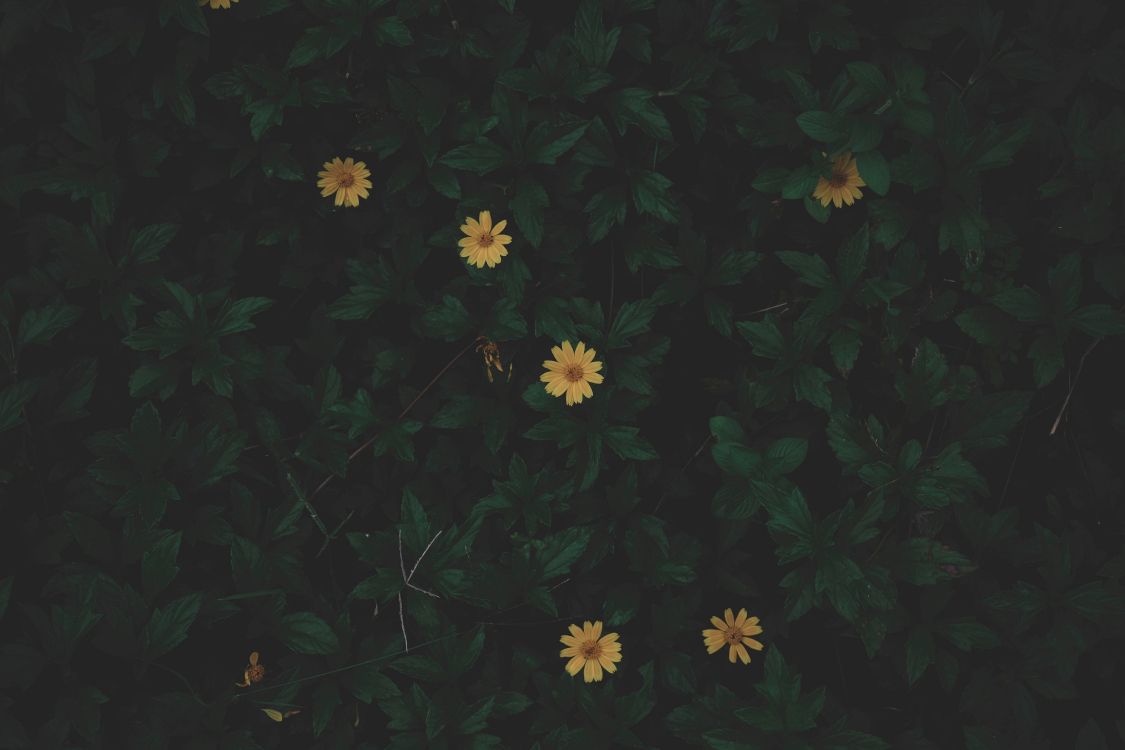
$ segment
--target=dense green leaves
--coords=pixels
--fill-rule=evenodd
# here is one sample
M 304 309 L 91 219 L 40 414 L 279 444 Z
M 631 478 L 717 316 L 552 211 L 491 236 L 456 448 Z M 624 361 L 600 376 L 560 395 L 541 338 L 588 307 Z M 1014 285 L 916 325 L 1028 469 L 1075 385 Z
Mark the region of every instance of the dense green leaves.
M 1121 176 L 1125 156 L 1122 47 L 1106 3 L 955 4 L 682 0 L 552 3 L 523 0 L 253 0 L 91 4 L 47 1 L 2 3 L 0 41 L 4 80 L 0 199 L 6 264 L 0 278 L 0 545 L 0 747 L 443 748 L 1103 748 L 1123 743 L 1117 699 L 1124 601 L 1120 459 L 1125 433 L 1119 367 L 1125 330 Z M 567 674 L 559 637 L 588 619 L 619 635 L 623 660 L 597 683 Z M 544 362 L 564 340 L 596 350 L 601 379 L 574 405 L 544 389 Z M 760 618 L 762 652 L 708 654 L 699 633 L 728 608 Z M 498 265 L 477 267 L 460 256 L 464 221 L 485 210 L 512 240 Z M 321 194 L 320 171 L 335 158 L 364 161 L 373 186 L 353 207 Z M 859 197 L 832 171 L 845 155 L 855 159 Z

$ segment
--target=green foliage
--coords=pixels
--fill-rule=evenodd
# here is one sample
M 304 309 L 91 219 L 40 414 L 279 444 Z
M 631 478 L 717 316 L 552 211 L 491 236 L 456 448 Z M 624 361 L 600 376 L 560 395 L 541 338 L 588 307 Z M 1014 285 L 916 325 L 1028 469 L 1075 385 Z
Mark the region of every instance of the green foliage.
M 484 749 L 639 748 L 1109 748 L 1125 743 L 1119 674 L 1125 609 L 1121 460 L 1125 444 L 1122 171 L 1125 166 L 1125 47 L 1109 3 L 846 3 L 841 0 L 579 0 L 242 0 L 223 10 L 195 0 L 0 1 L 4 142 L 0 149 L 0 213 L 6 241 L 0 285 L 0 550 L 0 748 L 125 747 Z M 566 675 L 558 637 L 587 619 L 621 635 L 623 660 L 597 684 Z M 538 376 L 561 341 L 594 347 L 605 379 L 576 407 L 548 394 Z M 704 648 L 700 632 L 728 607 L 760 618 L 762 651 L 747 666 Z M 487 209 L 513 240 L 497 268 L 470 268 L 458 254 L 461 223 Z M 322 165 L 337 157 L 365 161 L 374 187 L 357 207 L 337 207 L 316 185 Z M 855 158 L 863 195 L 850 207 L 823 206 L 811 194 L 845 153 Z

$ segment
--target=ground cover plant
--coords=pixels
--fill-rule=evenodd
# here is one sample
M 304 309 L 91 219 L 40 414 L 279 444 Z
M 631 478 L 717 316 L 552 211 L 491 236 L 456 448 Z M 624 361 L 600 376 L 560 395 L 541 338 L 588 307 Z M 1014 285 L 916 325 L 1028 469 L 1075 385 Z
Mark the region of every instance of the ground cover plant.
M 0 316 L 0 749 L 45 748 L 523 748 L 1107 749 L 1125 744 L 1123 491 L 1125 319 L 1125 30 L 1110 1 L 955 2 L 807 0 L 0 0 L 0 222 L 4 236 Z

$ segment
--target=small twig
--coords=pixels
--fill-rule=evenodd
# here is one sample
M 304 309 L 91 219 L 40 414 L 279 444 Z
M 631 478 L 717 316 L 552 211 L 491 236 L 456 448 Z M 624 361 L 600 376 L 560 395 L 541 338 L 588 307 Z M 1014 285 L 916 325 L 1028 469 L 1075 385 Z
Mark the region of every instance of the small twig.
M 206 707 L 208 704 L 201 699 L 189 681 L 179 672 L 172 668 L 157 662 L 150 662 L 151 665 L 157 667 L 166 671 L 178 678 L 186 686 L 192 697 L 200 706 Z
M 789 302 L 783 302 L 778 304 L 768 307 L 756 310 L 747 314 L 752 315 L 768 312 L 780 308 L 784 308 L 788 306 Z
M 400 528 L 399 533 L 399 549 L 400 563 L 404 584 L 408 587 L 419 592 L 435 598 L 442 598 L 437 594 L 420 587 L 412 583 L 412 578 L 419 565 L 443 530 L 439 530 L 427 545 L 412 568 L 409 573 L 406 572 L 403 554 L 403 545 L 402 532 Z
M 343 527 L 353 516 L 355 512 L 354 509 L 349 511 L 345 517 L 337 526 L 326 538 L 316 556 L 318 558 L 322 555 L 331 540 L 336 538 L 339 532 Z
M 290 472 L 286 470 L 286 477 L 291 487 L 298 498 L 304 505 L 307 511 L 317 527 L 326 538 L 329 536 L 326 527 L 316 511 L 310 500 L 306 498 L 303 492 Z
M 401 529 L 398 532 L 400 567 L 403 580 L 407 582 L 407 574 L 405 569 L 405 565 L 403 553 L 403 537 Z
M 691 456 L 683 465 L 680 470 L 680 476 L 683 476 L 689 466 L 698 456 L 713 438 L 713 436 L 709 434 Z M 653 508 L 652 514 L 655 515 L 670 492 L 671 487 L 669 484 L 664 491 Z
M 425 548 L 412 568 L 410 572 L 405 578 L 405 582 L 409 584 L 418 566 L 426 555 L 438 537 L 440 537 L 444 530 L 439 530 L 430 541 Z
M 409 643 L 405 624 L 403 599 L 401 591 L 398 594 L 398 599 L 400 624 L 404 641 L 404 653 L 409 651 Z
M 451 19 L 450 23 L 453 30 L 456 31 L 459 29 L 459 23 L 448 0 L 444 0 L 444 4 L 449 14 Z
M 234 700 L 245 698 L 267 691 L 272 691 L 295 684 L 300 684 L 352 670 L 356 668 L 389 660 L 405 654 L 405 650 L 400 652 L 379 656 L 345 665 L 341 667 L 279 683 L 271 684 L 238 692 L 233 696 Z M 454 631 L 417 645 L 417 648 L 421 648 L 463 635 L 465 631 Z
M 562 622 L 571 622 L 592 619 L 590 614 L 581 614 L 556 618 L 548 620 L 511 622 L 478 621 L 474 624 L 488 626 L 517 627 L 530 627 L 557 623 Z
M 1009 469 L 1001 494 L 996 503 L 996 510 L 1002 506 L 1008 490 L 1014 471 L 1022 450 L 1022 446 L 1027 429 L 1027 423 L 1025 421 L 1017 446 L 1016 451 Z
M 1054 435 L 1058 428 L 1078 383 L 1085 362 L 1088 356 L 1102 339 L 1099 337 L 1093 341 L 1083 354 L 1080 360 L 1075 376 L 1057 416 L 1050 430 L 1049 435 Z
M 893 105 L 893 98 L 888 98 L 885 102 L 872 112 L 873 115 L 880 115 L 883 113 Z

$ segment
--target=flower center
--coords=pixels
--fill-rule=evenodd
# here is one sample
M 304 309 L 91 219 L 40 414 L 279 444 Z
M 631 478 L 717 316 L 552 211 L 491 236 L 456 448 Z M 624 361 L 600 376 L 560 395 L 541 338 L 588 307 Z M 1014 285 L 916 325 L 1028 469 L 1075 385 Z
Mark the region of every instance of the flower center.
M 583 657 L 587 659 L 593 659 L 600 655 L 600 647 L 596 641 L 587 641 L 581 645 L 580 652 Z
M 830 185 L 835 188 L 843 187 L 847 184 L 848 178 L 846 173 L 838 172 L 833 172 L 833 173 L 830 179 Z
M 727 643 L 732 645 L 741 641 L 742 634 L 740 630 L 733 629 L 725 631 L 724 638 Z
M 489 247 L 493 242 L 493 236 L 489 233 L 484 233 L 479 237 L 478 242 L 479 246 L 484 247 Z
M 575 364 L 571 364 L 566 366 L 563 372 L 565 379 L 571 382 L 577 382 L 583 379 L 584 371 L 580 365 Z
M 251 665 L 247 671 L 248 678 L 251 683 L 257 683 L 263 681 L 265 674 L 265 668 L 259 664 L 259 665 Z
M 353 185 L 355 181 L 355 176 L 351 173 L 343 173 L 338 180 L 340 186 L 345 188 Z

